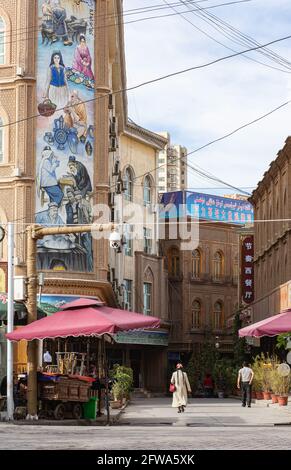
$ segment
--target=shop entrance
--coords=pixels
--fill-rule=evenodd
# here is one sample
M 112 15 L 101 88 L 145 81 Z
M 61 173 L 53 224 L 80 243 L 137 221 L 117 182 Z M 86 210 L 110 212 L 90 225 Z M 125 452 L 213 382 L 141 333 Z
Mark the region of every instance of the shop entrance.
M 131 367 L 133 371 L 133 387 L 135 388 L 139 388 L 142 386 L 141 369 L 141 351 L 139 350 L 130 350 L 130 361 Z

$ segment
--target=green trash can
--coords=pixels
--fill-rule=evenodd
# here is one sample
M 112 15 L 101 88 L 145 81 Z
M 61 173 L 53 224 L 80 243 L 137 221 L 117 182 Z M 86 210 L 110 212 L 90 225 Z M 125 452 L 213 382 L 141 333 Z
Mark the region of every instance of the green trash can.
M 97 409 L 98 398 L 96 397 L 91 397 L 88 402 L 87 402 L 83 404 L 84 414 L 84 418 L 91 419 L 96 419 Z

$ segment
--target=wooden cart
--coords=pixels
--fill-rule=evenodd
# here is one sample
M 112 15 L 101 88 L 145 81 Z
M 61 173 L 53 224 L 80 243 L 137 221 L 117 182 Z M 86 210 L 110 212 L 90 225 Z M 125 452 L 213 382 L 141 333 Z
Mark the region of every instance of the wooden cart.
M 90 395 L 91 383 L 84 382 L 84 381 L 64 376 L 57 376 L 47 380 L 43 379 L 38 382 L 38 387 L 39 397 L 42 404 L 42 408 L 39 414 L 39 418 L 42 419 L 53 417 L 57 420 L 61 420 L 68 416 L 77 419 L 82 418 L 83 412 L 82 403 L 88 402 Z

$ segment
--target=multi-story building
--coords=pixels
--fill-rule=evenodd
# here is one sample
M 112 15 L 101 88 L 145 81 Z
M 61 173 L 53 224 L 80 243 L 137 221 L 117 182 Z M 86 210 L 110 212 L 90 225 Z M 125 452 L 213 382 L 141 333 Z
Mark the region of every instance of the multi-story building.
M 162 251 L 167 261 L 169 297 L 169 317 L 172 327 L 170 338 L 169 352 L 184 353 L 186 356 L 193 352 L 198 353 L 206 338 L 210 338 L 215 343 L 219 344 L 219 350 L 223 353 L 232 353 L 232 332 L 228 321 L 238 309 L 238 276 L 239 262 L 238 258 L 239 246 L 238 228 L 247 220 L 252 218 L 252 210 L 250 204 L 244 201 L 188 192 L 178 192 L 174 194 L 169 193 L 164 195 L 163 203 L 166 205 L 170 203 L 175 206 L 184 203 L 186 207 L 186 212 L 182 218 L 178 218 L 177 223 L 170 212 L 168 221 L 169 225 L 165 239 L 162 243 Z M 197 228 L 193 233 L 194 244 L 189 243 L 188 247 L 180 227 L 186 224 L 190 227 L 196 224 Z M 175 222 L 178 229 L 176 239 L 168 233 Z
M 128 183 L 126 191 L 130 193 L 130 178 L 147 169 L 149 176 L 138 181 L 145 186 L 148 199 L 152 196 L 151 186 L 156 178 L 149 173 L 156 165 L 156 151 L 163 148 L 165 139 L 130 124 L 128 120 L 126 91 L 126 81 L 121 0 L 56 0 L 52 2 L 44 0 L 1 0 L 0 5 L 0 225 L 6 226 L 7 222 L 15 222 L 15 274 L 26 277 L 26 226 L 35 222 L 44 225 L 89 224 L 99 213 L 98 205 L 107 206 L 112 192 L 116 142 L 118 139 L 123 157 L 121 170 Z M 99 297 L 112 307 L 117 304 L 110 280 L 110 248 L 106 237 L 96 239 L 87 233 L 74 236 L 47 237 L 38 245 L 38 270 L 44 273 L 43 302 L 62 302 L 73 296 Z M 138 273 L 139 290 L 148 278 L 146 311 L 160 315 L 160 300 L 151 304 L 150 288 L 161 265 L 159 260 L 152 258 L 156 252 L 155 244 L 150 248 L 150 224 L 144 224 L 146 251 L 141 246 L 134 247 L 143 253 L 126 263 L 123 280 L 128 280 L 126 297 L 130 300 L 131 287 L 136 307 L 143 312 L 143 302 L 136 299 L 137 284 L 129 285 L 135 278 L 134 264 Z M 7 237 L 0 246 L 0 268 L 1 290 L 6 290 L 7 280 Z M 156 370 L 156 361 L 149 361 L 145 375 L 151 376 L 151 368 Z M 106 223 L 113 220 L 108 210 L 101 221 Z M 143 163 L 135 168 L 135 161 L 138 156 Z M 144 164 L 148 157 L 152 166 Z
M 291 194 L 290 190 L 291 178 L 291 138 L 288 137 L 283 148 L 279 151 L 275 160 L 271 162 L 269 169 L 264 174 L 263 179 L 259 182 L 250 199 L 254 207 L 255 222 L 254 231 L 254 243 L 255 253 L 254 257 L 255 279 L 255 300 L 248 308 L 249 313 L 248 320 L 253 323 L 278 313 L 287 308 L 291 308 L 291 263 L 289 254 L 291 247 L 290 225 L 291 213 Z
M 158 153 L 158 168 L 157 173 L 158 191 L 162 193 L 166 192 L 183 190 L 183 189 L 187 188 L 187 149 L 181 145 L 171 144 L 169 132 L 162 132 L 159 134 L 167 139 L 167 144 L 165 148 Z
M 158 212 L 157 207 L 158 197 L 155 166 L 157 153 L 166 143 L 165 139 L 131 122 L 127 122 L 124 127 L 112 158 L 113 165 L 112 170 L 110 199 L 112 207 L 112 221 L 121 226 L 122 244 L 119 250 L 111 251 L 109 262 L 110 266 L 110 276 L 118 304 L 126 309 L 142 313 L 146 315 L 158 315 L 163 321 L 164 327 L 157 331 L 122 334 L 117 335 L 117 344 L 110 351 L 111 360 L 122 362 L 132 366 L 135 386 L 158 391 L 165 390 L 166 384 L 166 372 L 168 336 L 167 322 L 168 318 L 167 303 L 167 284 L 163 258 L 159 256 L 158 245 Z M 155 370 L 151 367 L 155 363 Z

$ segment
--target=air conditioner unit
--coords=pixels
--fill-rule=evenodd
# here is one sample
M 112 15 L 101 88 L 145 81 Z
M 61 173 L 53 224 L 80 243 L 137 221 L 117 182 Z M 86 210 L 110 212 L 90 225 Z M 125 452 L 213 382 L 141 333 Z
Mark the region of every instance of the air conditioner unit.
M 112 176 L 117 176 L 119 175 L 120 167 L 120 161 L 117 159 L 114 164 L 113 173 L 112 171 Z
M 115 194 L 114 192 L 110 192 L 109 195 L 109 205 L 114 206 L 115 202 Z
M 20 168 L 19 167 L 15 167 L 17 168 L 14 168 L 13 172 L 13 176 L 17 177 L 21 177 L 22 176 L 22 172 Z
M 16 76 L 23 77 L 24 77 L 24 68 L 21 66 L 17 66 L 16 71 Z
M 26 281 L 26 277 L 22 276 L 15 276 L 14 279 L 14 300 L 18 301 L 22 301 L 26 299 L 27 295 Z
M 117 124 L 116 119 L 117 118 L 113 117 L 110 123 L 110 130 L 109 128 L 110 135 L 111 137 L 115 137 L 117 133 Z
M 108 107 L 109 109 L 113 109 L 114 108 L 113 99 L 113 95 L 111 94 L 109 94 L 109 100 Z
M 111 137 L 110 140 L 110 150 L 108 151 L 112 152 L 115 152 L 117 148 L 117 139 L 115 137 Z

